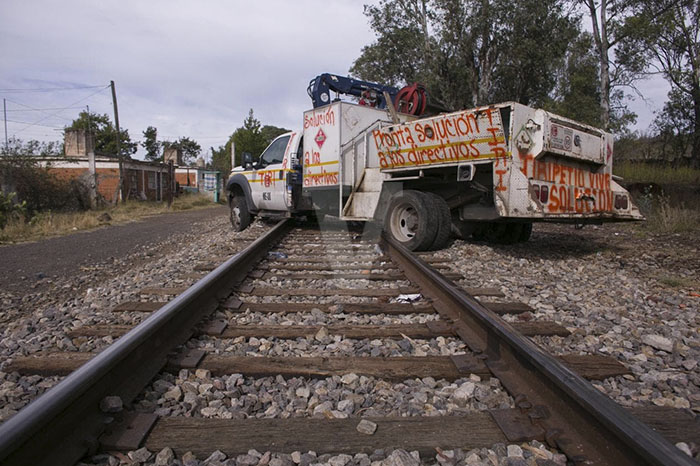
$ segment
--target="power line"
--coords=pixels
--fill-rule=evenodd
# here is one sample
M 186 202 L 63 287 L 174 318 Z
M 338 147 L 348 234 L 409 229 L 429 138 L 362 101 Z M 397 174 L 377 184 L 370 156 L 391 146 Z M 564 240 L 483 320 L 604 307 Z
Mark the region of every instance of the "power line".
M 65 91 L 75 90 L 90 89 L 94 89 L 104 87 L 101 85 L 97 86 L 89 86 L 67 87 L 41 88 L 0 88 L 0 92 L 18 93 L 29 92 L 42 92 Z
M 28 128 L 32 126 L 37 125 L 41 122 L 47 119 L 57 115 L 64 110 L 60 110 L 56 112 L 38 120 L 34 123 L 30 124 L 16 132 L 15 134 L 20 133 Z M 110 87 L 110 85 L 106 85 L 108 86 L 103 86 L 97 91 L 68 105 L 68 107 L 74 106 L 81 102 L 86 100 Z
M 185 136 L 183 137 L 188 137 L 192 139 L 227 139 L 231 136 L 230 135 L 220 136 L 206 136 L 188 135 L 190 136 Z M 179 136 L 165 135 L 159 135 L 161 134 L 157 135 L 161 138 L 169 138 L 176 139 L 184 136 L 181 135 Z
M 17 109 L 9 109 L 6 111 L 11 112 L 20 112 L 43 111 L 63 110 L 74 109 L 81 109 L 85 107 L 79 106 L 75 106 L 73 107 L 63 107 L 43 108 L 39 108 Z M 8 99 L 7 100 L 14 103 L 18 103 Z
M 40 111 L 48 115 L 49 114 L 47 110 L 60 110 L 72 108 L 83 108 L 81 107 L 68 107 L 49 109 L 40 109 L 15 101 L 11 99 L 4 99 L 15 104 L 26 108 L 27 110 L 13 110 L 15 111 Z M 72 119 L 65 117 L 58 117 L 68 121 L 72 121 Z
M 63 129 L 63 127 L 61 127 L 46 125 L 37 123 L 33 123 L 21 121 L 14 120 L 10 119 L 7 119 L 3 121 L 5 121 L 13 123 L 22 124 L 27 124 L 29 125 L 40 126 L 55 129 Z

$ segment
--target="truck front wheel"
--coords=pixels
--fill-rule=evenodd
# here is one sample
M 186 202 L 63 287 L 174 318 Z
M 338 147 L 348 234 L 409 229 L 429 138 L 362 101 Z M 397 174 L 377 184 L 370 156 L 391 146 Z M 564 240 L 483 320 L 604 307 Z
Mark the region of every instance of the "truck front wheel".
M 230 220 L 234 231 L 239 232 L 244 230 L 251 224 L 251 215 L 248 209 L 244 196 L 238 195 L 234 195 L 230 202 Z
M 431 247 L 436 236 L 438 224 L 438 214 L 434 208 L 432 200 L 424 193 L 411 190 L 406 190 L 394 196 L 389 204 L 384 223 L 384 229 L 390 236 L 408 249 L 414 251 L 426 250 Z

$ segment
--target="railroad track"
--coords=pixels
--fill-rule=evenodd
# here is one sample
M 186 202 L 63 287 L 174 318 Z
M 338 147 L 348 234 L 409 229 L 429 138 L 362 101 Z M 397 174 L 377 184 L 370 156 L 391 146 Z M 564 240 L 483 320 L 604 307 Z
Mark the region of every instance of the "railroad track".
M 97 452 L 158 452 L 171 447 L 179 456 L 189 452 L 202 460 L 217 450 L 234 459 L 252 449 L 277 453 L 371 454 L 378 449 L 404 448 L 428 457 L 456 448 L 469 449 L 539 441 L 578 464 L 696 464 L 670 442 L 697 440 L 700 430 L 693 418 L 677 410 L 654 407 L 625 410 L 594 389 L 587 380 L 625 374 L 628 370 L 613 358 L 596 355 L 565 355 L 554 358 L 541 350 L 527 337 L 565 335 L 569 331 L 554 322 L 531 321 L 508 324 L 499 316 L 530 311 L 526 304 L 507 301 L 499 289 L 457 287 L 451 280 L 459 278 L 446 263 L 428 255 L 416 256 L 384 238 L 378 244 L 351 232 L 303 229 L 285 220 L 221 264 L 201 264 L 187 277 L 200 279 L 188 288 L 143 288 L 142 296 L 174 297 L 169 301 L 136 301 L 119 304 L 113 311 L 148 315 L 137 327 L 121 325 L 93 326 L 72 331 L 72 338 L 95 339 L 111 336 L 117 341 L 98 353 L 52 353 L 14 359 L 4 371 L 65 377 L 61 383 L 0 426 L 0 464 L 70 464 Z M 397 392 L 408 389 L 414 401 L 402 407 L 391 406 Z

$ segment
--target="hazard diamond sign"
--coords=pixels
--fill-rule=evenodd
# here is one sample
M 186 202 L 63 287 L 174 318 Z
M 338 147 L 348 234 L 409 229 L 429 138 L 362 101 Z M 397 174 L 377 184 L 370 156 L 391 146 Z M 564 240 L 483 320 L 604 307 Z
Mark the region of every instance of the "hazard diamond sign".
M 326 140 L 326 136 L 322 129 L 319 129 L 318 133 L 317 134 L 314 139 L 321 149 L 323 144 Z

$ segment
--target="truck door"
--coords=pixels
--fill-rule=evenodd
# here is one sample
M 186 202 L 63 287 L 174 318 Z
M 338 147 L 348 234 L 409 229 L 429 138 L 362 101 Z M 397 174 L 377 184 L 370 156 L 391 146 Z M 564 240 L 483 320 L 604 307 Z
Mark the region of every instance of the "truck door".
M 253 195 L 259 208 L 267 210 L 286 211 L 286 167 L 293 142 L 297 142 L 296 133 L 287 133 L 276 138 L 267 148 L 260 157 L 252 185 Z

